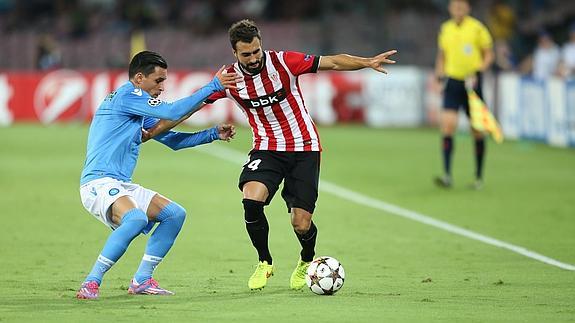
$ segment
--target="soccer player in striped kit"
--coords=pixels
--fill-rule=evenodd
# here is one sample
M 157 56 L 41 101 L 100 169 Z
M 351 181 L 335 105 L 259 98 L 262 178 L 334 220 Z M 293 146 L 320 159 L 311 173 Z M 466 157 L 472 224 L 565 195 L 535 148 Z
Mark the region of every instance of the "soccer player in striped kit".
M 290 288 L 301 289 L 305 284 L 305 273 L 315 254 L 314 250 L 318 231 L 312 219 L 318 194 L 321 144 L 318 132 L 306 108 L 298 82 L 298 75 L 325 70 L 347 71 L 371 68 L 379 72 L 386 73 L 382 65 L 396 63 L 388 57 L 395 54 L 395 49 L 372 57 L 366 58 L 342 54 L 330 56 L 319 56 L 290 51 L 278 51 L 264 50 L 259 29 L 253 21 L 242 20 L 233 24 L 229 30 L 229 35 L 233 53 L 238 61 L 226 70 L 244 76 L 234 89 L 216 92 L 207 99 L 206 104 L 225 97 L 234 100 L 246 116 L 253 133 L 253 147 L 239 177 L 239 187 L 243 194 L 243 203 L 246 228 L 253 245 L 258 252 L 259 261 L 255 271 L 248 281 L 249 289 L 262 289 L 273 274 L 274 268 L 268 245 L 269 226 L 263 208 L 269 204 L 283 180 L 284 184 L 281 194 L 286 203 L 293 228 L 302 248 L 299 261 L 290 278 Z M 172 127 L 174 123 L 166 122 L 149 131 L 154 135 Z

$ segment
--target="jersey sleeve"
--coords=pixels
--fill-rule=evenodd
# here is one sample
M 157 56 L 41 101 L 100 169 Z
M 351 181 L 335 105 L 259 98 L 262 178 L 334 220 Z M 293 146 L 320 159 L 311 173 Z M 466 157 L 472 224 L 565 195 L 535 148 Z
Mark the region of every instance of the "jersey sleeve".
M 442 24 L 440 28 L 437 40 L 437 45 L 440 50 L 445 50 L 445 34 L 444 30 L 446 29 L 445 26 L 445 24 Z
M 224 90 L 216 77 L 212 81 L 189 96 L 171 103 L 155 98 L 144 92 L 140 92 L 137 94 L 133 92 L 128 93 L 122 97 L 120 103 L 123 110 L 132 114 L 147 117 L 172 120 L 177 120 L 192 111 L 201 107 L 201 103 L 205 100 L 212 94 Z
M 487 28 L 482 24 L 480 24 L 479 33 L 479 47 L 482 49 L 489 49 L 493 47 L 493 42 L 492 37 L 489 32 Z
M 315 55 L 300 53 L 302 52 L 286 51 L 283 56 L 285 62 L 292 74 L 296 76 L 308 73 L 316 73 L 318 69 L 320 56 L 315 56 Z
M 198 132 L 192 133 L 185 133 L 173 131 L 168 131 L 158 135 L 153 138 L 155 140 L 169 147 L 173 150 L 178 150 L 182 149 L 196 146 L 212 142 L 219 139 L 218 131 L 217 126 L 215 127 Z
M 210 104 L 218 100 L 226 97 L 226 95 L 225 90 L 223 91 L 221 91 L 214 93 L 207 98 L 203 103 Z
M 155 126 L 160 120 L 161 119 L 150 117 L 145 117 L 143 122 L 143 126 L 141 126 L 145 129 L 149 129 Z

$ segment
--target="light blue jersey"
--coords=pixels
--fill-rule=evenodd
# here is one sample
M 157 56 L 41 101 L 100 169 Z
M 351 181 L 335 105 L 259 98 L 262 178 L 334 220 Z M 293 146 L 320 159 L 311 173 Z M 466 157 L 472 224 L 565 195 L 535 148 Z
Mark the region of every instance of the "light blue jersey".
M 84 184 L 92 180 L 104 177 L 110 177 L 121 181 L 130 182 L 138 158 L 142 135 L 141 131 L 142 127 L 151 128 L 159 119 L 178 120 L 198 107 L 211 94 L 223 90 L 222 84 L 215 77 L 211 82 L 190 96 L 171 103 L 164 102 L 159 99 L 151 97 L 148 93 L 136 87 L 129 81 L 106 97 L 94 115 L 90 128 L 88 138 L 86 159 L 82 173 L 80 183 Z M 153 138 L 175 150 L 213 141 L 218 138 L 217 127 L 194 134 L 181 133 L 170 131 Z

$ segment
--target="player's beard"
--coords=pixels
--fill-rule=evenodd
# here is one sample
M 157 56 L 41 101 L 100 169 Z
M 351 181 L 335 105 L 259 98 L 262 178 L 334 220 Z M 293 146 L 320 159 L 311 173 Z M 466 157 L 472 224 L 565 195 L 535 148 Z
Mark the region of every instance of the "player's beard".
M 245 70 L 251 74 L 256 74 L 260 72 L 263 66 L 262 61 L 263 63 L 263 59 L 260 59 L 256 62 L 251 64 L 245 65 L 242 64 L 242 66 Z

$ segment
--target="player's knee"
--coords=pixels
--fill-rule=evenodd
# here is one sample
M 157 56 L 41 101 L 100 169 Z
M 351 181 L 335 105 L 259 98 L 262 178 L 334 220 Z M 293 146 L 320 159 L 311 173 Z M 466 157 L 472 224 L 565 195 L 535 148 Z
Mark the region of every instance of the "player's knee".
M 312 213 L 300 207 L 293 207 L 291 211 L 292 214 L 291 219 L 291 223 L 293 228 L 296 233 L 301 234 L 306 233 L 309 229 L 311 225 L 312 221 Z
M 243 199 L 242 201 L 244 208 L 244 215 L 246 223 L 256 223 L 265 218 L 264 209 L 265 202 L 257 201 L 249 199 Z
M 442 125 L 441 130 L 442 134 L 445 135 L 453 135 L 456 129 L 457 125 L 453 123 L 446 123 Z
M 310 219 L 303 217 L 293 217 L 292 220 L 292 226 L 295 232 L 299 234 L 304 234 L 310 229 L 311 223 L 311 219 Z
M 123 225 L 128 223 L 136 228 L 141 230 L 142 229 L 147 226 L 148 222 L 148 219 L 145 213 L 139 209 L 135 208 L 134 209 L 127 211 L 124 215 L 121 220 L 121 225 Z
M 170 203 L 174 205 L 173 215 L 174 219 L 183 223 L 187 215 L 185 208 L 175 202 Z
M 186 217 L 186 210 L 182 206 L 175 202 L 171 202 L 163 208 L 157 216 L 156 221 L 161 222 L 168 220 L 168 219 L 173 222 L 177 223 L 181 225 L 184 221 Z

